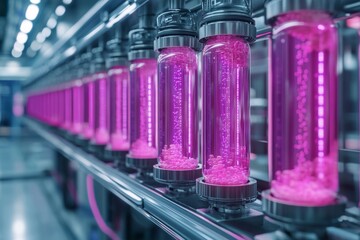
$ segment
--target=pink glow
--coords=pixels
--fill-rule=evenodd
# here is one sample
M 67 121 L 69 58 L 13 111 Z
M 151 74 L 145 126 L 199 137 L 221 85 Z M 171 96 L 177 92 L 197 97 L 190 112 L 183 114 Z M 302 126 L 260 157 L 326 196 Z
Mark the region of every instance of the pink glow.
M 207 38 L 203 52 L 203 145 L 203 173 L 206 182 L 225 185 L 240 185 L 247 182 L 249 175 L 250 153 L 250 93 L 249 58 L 249 46 L 241 37 L 224 35 Z
M 336 57 L 337 36 L 331 18 L 325 13 L 310 11 L 300 11 L 283 15 L 279 17 L 274 27 L 271 64 L 272 64 L 269 89 L 270 106 L 269 113 L 271 117 L 269 124 L 270 135 L 269 148 L 271 183 L 271 191 L 274 196 L 301 205 L 324 205 L 333 202 L 337 193 L 338 184 L 337 157 L 337 132 L 336 111 L 337 104 Z
M 130 144 L 128 140 L 128 136 L 123 134 L 119 132 L 118 133 L 114 132 L 111 136 L 111 150 L 117 151 L 124 150 L 128 150 L 130 146 Z
M 93 137 L 94 131 L 94 110 L 95 106 L 94 93 L 95 95 L 94 88 L 94 83 L 91 78 L 87 78 L 86 81 L 83 86 L 84 88 L 84 117 L 84 122 L 82 136 L 86 139 L 90 139 Z
M 88 175 L 87 175 L 86 179 L 87 193 L 90 207 L 93 214 L 96 222 L 98 225 L 101 231 L 105 234 L 112 240 L 120 240 L 120 238 L 116 233 L 116 232 L 111 229 L 106 223 L 101 215 L 97 205 L 96 198 L 94 190 L 93 180 L 92 176 Z
M 73 114 L 72 107 L 72 91 L 70 87 L 68 85 L 64 90 L 65 98 L 64 96 L 65 104 L 65 115 L 63 127 L 66 130 L 70 131 L 72 126 L 72 118 Z
M 156 108 L 157 74 L 157 63 L 155 59 L 139 59 L 132 61 L 130 68 L 131 77 L 130 84 L 131 84 L 130 91 L 130 121 L 131 133 L 130 138 L 131 142 L 130 149 L 130 156 L 136 158 L 157 158 L 156 133 L 156 125 L 157 113 Z
M 95 89 L 95 122 L 94 129 L 95 135 L 94 133 L 93 139 L 96 144 L 103 145 L 108 143 L 109 139 L 108 123 L 107 116 L 108 118 L 107 97 L 107 90 L 108 81 L 107 76 L 105 72 L 99 72 L 94 75 Z
M 360 29 L 360 16 L 355 16 L 346 20 L 346 23 L 348 27 L 356 29 Z
M 129 85 L 130 85 L 129 80 L 130 79 L 129 70 L 127 66 L 113 66 L 108 72 L 110 88 L 110 96 L 109 100 L 110 112 L 110 132 L 111 130 L 109 149 L 117 151 L 124 150 L 128 150 L 130 146 L 129 137 Z
M 196 52 L 190 48 L 186 47 L 171 47 L 173 48 L 163 49 L 158 58 L 159 80 L 159 100 L 158 104 L 159 124 L 158 130 L 159 140 L 159 166 L 166 169 L 193 169 L 198 167 L 198 113 L 197 100 L 198 102 L 197 91 L 197 63 Z
M 82 130 L 83 122 L 83 112 L 84 114 L 83 105 L 83 94 L 82 89 L 83 91 L 81 80 L 76 80 L 73 84 L 72 88 L 73 98 L 72 106 L 73 112 L 73 119 L 71 131 L 74 134 L 80 134 Z

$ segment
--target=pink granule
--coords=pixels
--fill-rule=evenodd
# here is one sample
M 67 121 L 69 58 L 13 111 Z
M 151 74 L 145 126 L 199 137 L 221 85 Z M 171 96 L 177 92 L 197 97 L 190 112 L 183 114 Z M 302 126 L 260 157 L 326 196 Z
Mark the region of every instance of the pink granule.
M 110 140 L 111 150 L 128 150 L 130 146 L 130 144 L 126 135 L 123 135 L 123 134 L 119 132 L 116 132 L 112 134 Z
M 215 157 L 211 154 L 208 161 L 209 168 L 205 169 L 204 172 L 205 182 L 222 185 L 240 185 L 248 182 L 248 177 L 249 175 L 248 170 L 238 165 L 234 165 L 232 160 L 225 161 L 221 156 Z
M 171 144 L 169 148 L 166 144 L 164 147 L 161 154 L 159 163 L 161 168 L 168 169 L 174 169 L 185 170 L 194 169 L 198 167 L 198 160 L 193 158 L 190 158 L 183 156 L 182 151 L 182 146 L 178 144 Z
M 137 139 L 131 146 L 131 148 L 130 153 L 131 157 L 140 158 L 157 158 L 157 152 L 156 148 L 148 146 L 148 144 L 145 140 L 139 139 Z
M 298 166 L 291 170 L 278 171 L 276 174 L 276 180 L 271 181 L 271 192 L 275 197 L 286 200 L 296 203 L 306 205 L 326 205 L 334 202 L 336 197 L 336 193 L 332 189 L 325 186 L 326 183 L 322 182 L 316 177 L 312 174 L 313 165 L 314 163 L 310 161 L 306 161 L 299 164 Z

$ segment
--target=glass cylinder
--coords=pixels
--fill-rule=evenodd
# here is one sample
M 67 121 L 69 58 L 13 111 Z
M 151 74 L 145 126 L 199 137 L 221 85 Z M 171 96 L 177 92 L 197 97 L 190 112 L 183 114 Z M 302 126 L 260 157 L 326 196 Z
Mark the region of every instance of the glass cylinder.
M 73 94 L 72 100 L 73 120 L 72 124 L 71 133 L 76 135 L 81 133 L 83 125 L 83 112 L 84 114 L 83 107 L 83 92 L 82 81 L 80 80 L 76 80 L 73 82 L 72 89 L 72 96 Z
M 109 84 L 109 92 L 110 120 L 109 118 L 110 126 L 110 142 L 109 146 L 110 150 L 115 151 L 120 151 L 129 150 L 130 143 L 129 138 L 129 93 L 130 89 L 129 88 L 130 82 L 129 67 L 127 66 L 116 65 L 111 67 L 108 72 Z
M 89 140 L 93 137 L 94 133 L 95 121 L 94 122 L 95 113 L 94 115 L 95 105 L 95 84 L 91 77 L 92 76 L 87 76 L 84 80 L 83 86 L 84 108 L 84 120 L 82 133 L 82 137 L 87 140 Z
M 135 158 L 157 158 L 157 148 L 156 144 L 157 138 L 156 124 L 157 116 L 156 106 L 157 76 L 157 63 L 156 59 L 138 59 L 131 61 L 130 70 L 130 138 L 130 157 Z
M 158 135 L 159 167 L 166 169 L 177 169 L 182 170 L 198 168 L 198 110 L 197 103 L 198 99 L 197 88 L 197 60 L 196 53 L 192 48 L 186 47 L 169 47 L 171 48 L 161 49 L 158 58 L 158 72 L 159 76 L 158 87 L 159 90 L 158 95 Z
M 338 187 L 338 171 L 337 167 L 338 161 L 337 122 L 337 79 L 336 72 L 337 50 L 337 34 L 331 17 L 326 13 L 320 11 L 304 10 L 287 13 L 279 16 L 274 23 L 273 29 L 269 91 L 269 100 L 270 104 L 269 115 L 269 146 L 271 189 L 272 195 L 280 199 L 303 205 L 325 205 L 334 201 Z
M 64 98 L 64 91 L 58 87 L 57 88 L 56 92 L 57 94 L 57 105 L 59 113 L 58 115 L 59 117 L 59 127 L 62 128 L 62 124 L 64 121 L 65 117 L 65 113 Z
M 70 131 L 72 126 L 72 117 L 73 113 L 72 108 L 72 90 L 70 86 L 66 86 L 64 90 L 64 96 L 65 114 L 63 128 L 65 130 Z
M 109 135 L 107 117 L 108 117 L 107 104 L 107 92 L 108 86 L 107 88 L 108 82 L 107 75 L 105 71 L 99 71 L 93 75 L 94 88 L 95 100 L 94 99 L 95 112 L 94 121 L 95 119 L 93 142 L 98 145 L 106 145 L 109 140 Z
M 203 134 L 202 139 L 203 147 L 202 151 L 203 165 L 203 173 L 205 181 L 209 183 L 223 185 L 240 185 L 248 182 L 249 174 L 250 144 L 250 101 L 249 97 L 250 93 L 249 56 L 250 51 L 248 43 L 241 37 L 234 35 L 220 35 L 210 37 L 206 39 L 202 55 L 203 85 L 202 89 L 203 107 Z

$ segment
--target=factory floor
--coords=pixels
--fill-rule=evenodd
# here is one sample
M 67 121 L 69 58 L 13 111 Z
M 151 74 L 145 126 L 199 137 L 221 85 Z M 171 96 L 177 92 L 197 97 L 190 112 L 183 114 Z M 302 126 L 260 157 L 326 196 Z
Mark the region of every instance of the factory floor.
M 58 212 L 60 208 L 55 207 L 52 197 L 58 194 L 56 187 L 48 187 L 50 183 L 54 185 L 49 173 L 53 163 L 54 154 L 40 139 L 33 136 L 21 136 L 19 137 L 0 137 L 0 240 L 40 240 L 44 239 L 61 240 L 67 240 L 76 239 L 72 233 L 67 228 L 64 220 L 60 218 L 62 214 Z

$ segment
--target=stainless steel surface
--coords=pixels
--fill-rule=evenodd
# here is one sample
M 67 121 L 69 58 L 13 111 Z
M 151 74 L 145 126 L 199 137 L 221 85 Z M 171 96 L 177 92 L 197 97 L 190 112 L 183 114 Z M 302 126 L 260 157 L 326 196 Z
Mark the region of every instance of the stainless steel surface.
M 157 164 L 153 166 L 153 173 L 154 179 L 158 182 L 169 185 L 171 187 L 185 187 L 194 186 L 197 178 L 198 178 L 202 176 L 202 168 L 200 164 L 196 169 L 183 170 L 169 169 L 163 169 Z
M 327 205 L 321 206 L 304 206 L 292 204 L 289 202 L 275 198 L 271 195 L 270 190 L 262 191 L 262 196 L 263 208 L 264 214 L 275 220 L 280 222 L 284 225 L 289 225 L 286 227 L 294 228 L 311 227 L 313 228 L 330 225 L 336 223 L 341 215 L 344 214 L 346 205 L 346 200 L 343 196 L 339 196 L 334 204 Z
M 199 51 L 200 47 L 200 44 L 197 38 L 192 36 L 178 35 L 174 35 L 170 36 L 163 36 L 155 39 L 154 42 L 154 50 L 159 50 L 163 48 L 172 47 L 178 47 L 176 46 L 183 47 L 189 47 Z
M 232 209 L 240 209 L 244 204 L 256 201 L 257 195 L 257 181 L 250 177 L 248 183 L 241 185 L 218 185 L 207 183 L 205 182 L 203 177 L 196 179 L 196 193 L 202 198 L 206 200 L 215 207 L 227 208 Z
M 247 22 L 235 21 L 217 21 L 219 22 L 214 22 L 206 23 L 201 26 L 199 30 L 199 37 L 200 41 L 203 39 L 211 36 L 228 34 L 231 35 L 238 35 L 245 38 L 247 41 L 252 42 L 255 40 L 256 36 L 256 26 Z
M 105 187 L 140 213 L 166 231 L 172 236 L 179 239 L 185 238 L 188 239 L 215 239 L 219 240 L 226 239 L 249 239 L 246 235 L 239 233 L 237 234 L 227 229 L 221 225 L 215 223 L 207 219 L 193 209 L 185 207 L 164 196 L 163 194 L 143 184 L 137 180 L 103 163 L 93 156 L 76 147 L 72 144 L 54 134 L 46 127 L 30 119 L 26 118 L 22 121 L 34 131 L 46 140 L 50 144 L 61 152 L 68 158 L 76 163 L 92 175 Z
M 266 21 L 270 22 L 276 17 L 284 13 L 292 11 L 305 10 L 320 10 L 329 12 L 333 12 L 335 11 L 335 7 L 336 1 L 322 0 L 295 0 L 297 1 L 291 0 L 270 0 L 272 1 L 268 1 L 265 5 L 265 15 Z

